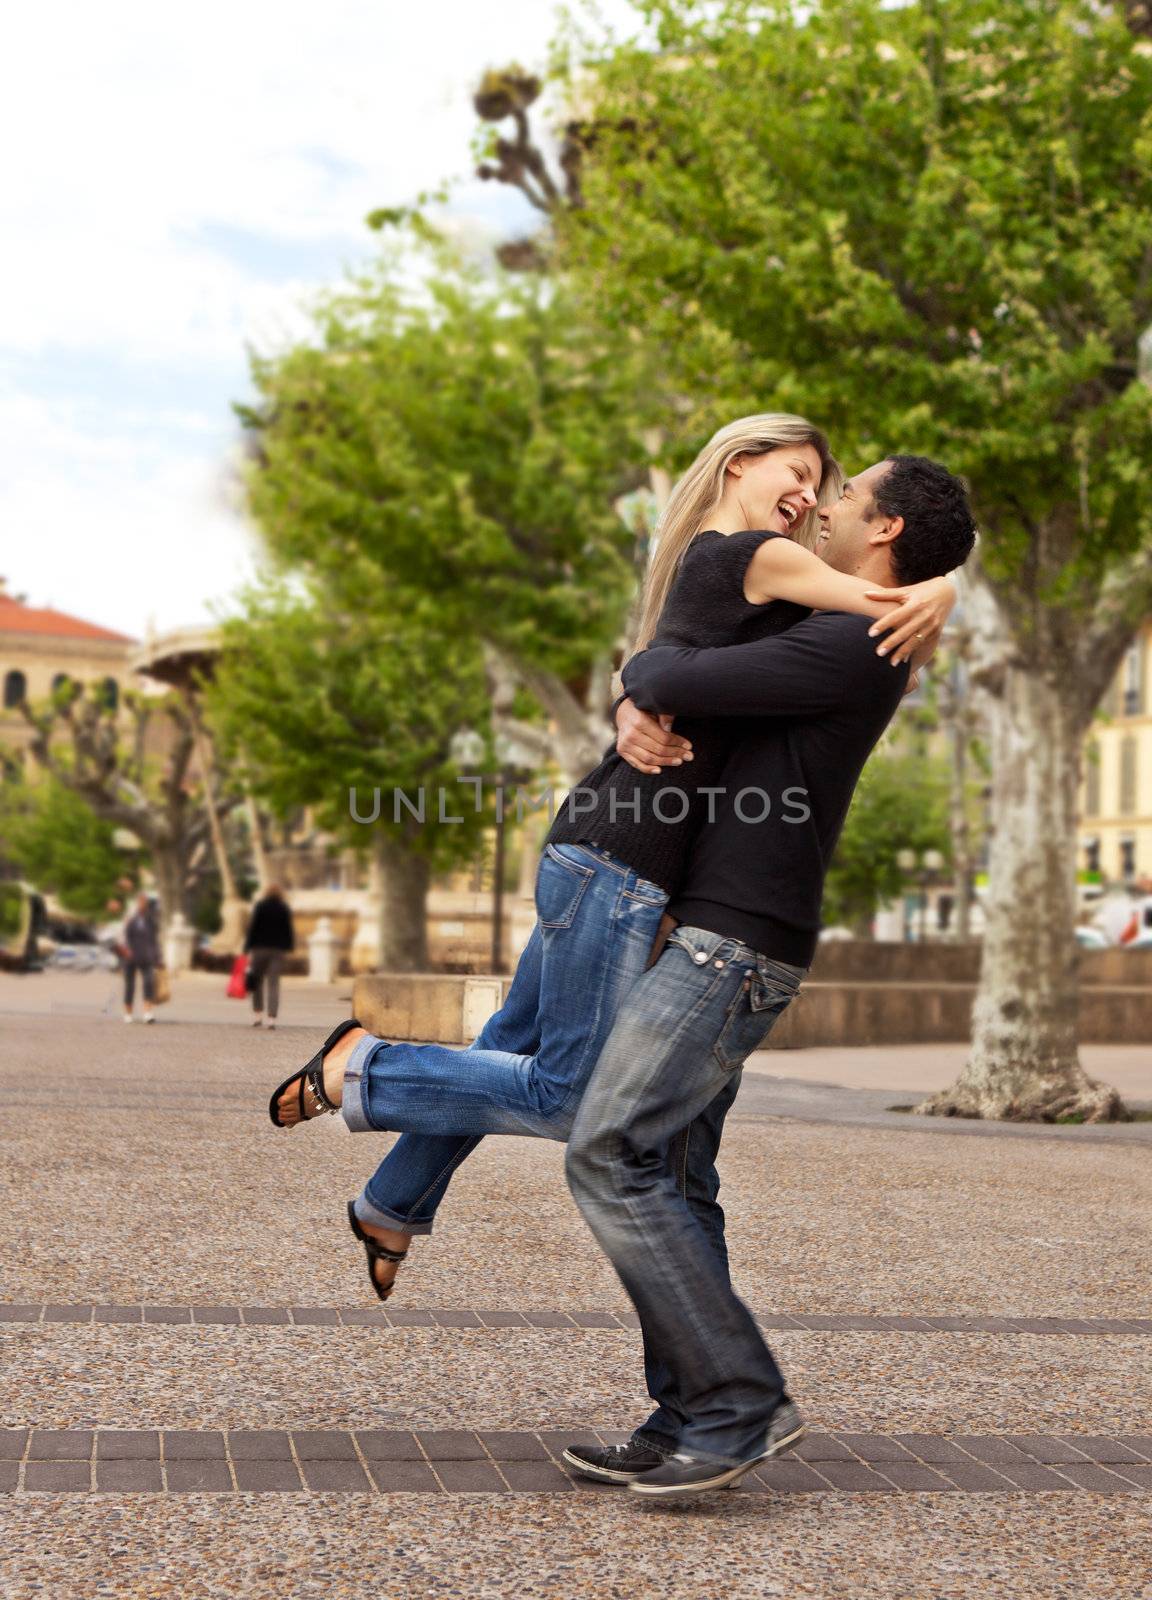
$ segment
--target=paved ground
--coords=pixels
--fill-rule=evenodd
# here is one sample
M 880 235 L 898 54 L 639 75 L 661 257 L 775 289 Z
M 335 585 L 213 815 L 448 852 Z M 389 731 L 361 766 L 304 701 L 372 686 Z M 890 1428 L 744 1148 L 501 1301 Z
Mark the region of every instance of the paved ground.
M 313 1047 L 313 1028 L 254 1034 L 206 979 L 181 986 L 157 1027 L 129 1029 L 100 1011 L 108 979 L 0 979 L 0 1195 L 5 1223 L 0 1265 L 0 1491 L 0 1594 L 6 1600 L 47 1595 L 720 1596 L 1149 1596 L 1152 1312 L 1148 1297 L 1149 1160 L 1141 1123 L 1117 1140 L 1088 1129 L 1025 1130 L 1010 1138 L 982 1125 L 927 1124 L 849 1103 L 852 1095 L 908 1094 L 910 1080 L 878 1084 L 838 1051 L 816 1085 L 802 1081 L 814 1052 L 757 1060 L 731 1122 L 722 1164 L 738 1285 L 762 1317 L 814 1431 L 804 1450 L 740 1490 L 682 1510 L 640 1508 L 616 1492 L 573 1488 L 555 1466 L 558 1447 L 587 1430 L 614 1437 L 645 1414 L 638 1345 L 627 1303 L 566 1198 L 557 1146 L 490 1139 L 460 1176 L 434 1239 L 420 1242 L 386 1313 L 379 1311 L 340 1211 L 388 1140 L 350 1135 L 334 1120 L 278 1135 L 265 1120 L 267 1090 Z M 318 1027 L 347 1012 L 337 992 L 292 985 L 285 1012 Z

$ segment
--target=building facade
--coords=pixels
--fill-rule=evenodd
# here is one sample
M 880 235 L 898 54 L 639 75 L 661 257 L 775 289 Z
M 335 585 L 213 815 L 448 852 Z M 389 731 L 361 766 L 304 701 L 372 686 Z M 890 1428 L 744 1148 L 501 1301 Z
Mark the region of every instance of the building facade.
M 1081 793 L 1080 858 L 1081 882 L 1134 887 L 1152 882 L 1152 619 L 1147 619 L 1126 655 L 1085 744 Z
M 0 578 L 0 744 L 22 763 L 33 733 L 19 710 L 21 703 L 43 701 L 68 679 L 88 687 L 99 686 L 112 707 L 120 706 L 124 691 L 138 682 L 129 661 L 136 643 L 135 639 L 57 610 L 31 607 L 8 592 L 6 581 Z

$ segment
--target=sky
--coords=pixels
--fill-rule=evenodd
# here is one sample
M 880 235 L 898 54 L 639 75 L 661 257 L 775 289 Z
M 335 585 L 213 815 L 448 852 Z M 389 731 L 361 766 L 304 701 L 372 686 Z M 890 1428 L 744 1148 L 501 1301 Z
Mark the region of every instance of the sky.
M 542 69 L 554 27 L 553 0 L 326 0 L 203 0 L 184 11 L 147 0 L 38 0 L 8 22 L 0 139 L 8 155 L 0 185 L 4 293 L 0 294 L 0 571 L 10 592 L 132 635 L 202 623 L 253 573 L 257 549 L 235 503 L 233 401 L 247 397 L 247 348 L 273 349 L 303 330 L 307 297 L 372 255 L 376 241 L 362 220 L 374 207 L 402 204 L 446 179 L 461 178 L 450 205 L 455 225 L 504 237 L 527 231 L 536 215 L 517 192 L 472 177 L 472 89 L 485 68 L 513 60 Z M 606 19 L 627 25 L 628 0 L 599 0 Z

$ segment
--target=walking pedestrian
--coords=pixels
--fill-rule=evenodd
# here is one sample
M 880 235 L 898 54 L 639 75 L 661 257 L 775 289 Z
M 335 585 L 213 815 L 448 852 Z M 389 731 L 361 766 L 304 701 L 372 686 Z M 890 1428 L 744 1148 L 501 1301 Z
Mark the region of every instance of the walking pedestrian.
M 147 894 L 141 892 L 137 897 L 134 909 L 123 925 L 120 950 L 124 975 L 124 997 L 123 1004 L 124 1022 L 131 1024 L 134 1020 L 134 1004 L 137 973 L 140 975 L 143 998 L 143 1021 L 147 1024 L 154 1023 L 155 971 L 162 963 L 159 941 L 159 932 L 155 908 Z
M 253 909 L 244 944 L 244 952 L 250 955 L 251 992 L 254 1015 L 252 1027 L 260 1027 L 264 1021 L 265 1004 L 267 1009 L 266 1028 L 274 1030 L 278 1014 L 280 981 L 284 957 L 294 949 L 295 943 L 293 920 L 290 907 L 284 899 L 279 885 L 271 884 Z

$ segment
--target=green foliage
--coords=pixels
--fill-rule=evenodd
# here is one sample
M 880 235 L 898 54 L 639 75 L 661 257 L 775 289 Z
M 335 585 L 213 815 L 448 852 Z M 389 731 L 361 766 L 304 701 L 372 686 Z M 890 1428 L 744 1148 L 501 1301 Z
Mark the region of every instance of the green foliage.
M 359 607 L 350 611 L 319 587 L 301 596 L 281 584 L 248 593 L 245 614 L 222 624 L 224 650 L 203 696 L 214 739 L 223 759 L 241 764 L 253 794 L 282 819 L 302 804 L 313 808 L 319 827 L 335 832 L 354 847 L 368 847 L 371 829 L 350 816 L 349 790 L 357 789 L 356 811 L 363 817 L 372 813 L 374 789 L 382 790 L 379 827 L 388 829 L 406 848 L 429 859 L 438 870 L 472 858 L 485 817 L 475 810 L 473 789 L 460 786 L 449 748 L 453 734 L 464 724 L 487 727 L 488 707 L 478 648 L 474 636 L 435 630 L 416 602 L 399 590 L 361 589 Z M 414 799 L 422 786 L 430 795 L 422 827 L 402 804 L 397 825 L 392 790 L 401 789 Z M 450 796 L 445 814 L 464 816 L 462 824 L 441 825 L 437 790 L 442 784 Z
M 823 913 L 824 922 L 864 931 L 879 907 L 898 897 L 908 882 L 896 859 L 900 850 L 939 850 L 947 859 L 951 844 L 948 825 L 948 767 L 944 761 L 882 749 L 874 755 L 858 786 L 826 880 Z
M 501 276 L 491 279 L 454 258 L 419 218 L 409 219 L 416 249 L 394 242 L 381 265 L 318 307 L 314 342 L 253 363 L 260 403 L 240 414 L 256 434 L 257 457 L 249 479 L 250 503 L 271 552 L 285 567 L 313 575 L 351 608 L 382 577 L 402 591 L 410 626 L 485 641 L 567 679 L 577 677 L 614 642 L 631 591 L 631 536 L 611 507 L 645 452 L 637 443 L 628 367 L 609 335 L 589 333 L 554 285 Z
M 37 784 L 9 783 L 0 792 L 0 833 L 4 841 L 4 854 L 22 876 L 42 892 L 53 893 L 65 908 L 81 917 L 102 918 L 106 913 L 106 902 L 117 893 L 117 880 L 124 872 L 123 858 L 113 843 L 113 825 L 98 818 L 82 798 L 51 778 Z
M 639 6 L 657 43 L 588 47 L 568 60 L 584 104 L 596 104 L 596 137 L 582 178 L 587 205 L 562 217 L 558 259 L 614 326 L 634 330 L 665 362 L 672 391 L 693 397 L 695 434 L 751 409 L 796 409 L 827 425 L 850 470 L 898 449 L 936 454 L 972 480 L 990 574 L 1013 589 L 1018 637 L 1028 633 L 1036 600 L 1082 609 L 1109 567 L 1152 537 L 1152 391 L 1137 379 L 1138 340 L 1152 321 L 1152 43 L 1130 33 L 1121 7 L 1084 0 L 929 0 L 894 7 L 875 0 L 828 0 L 805 7 L 731 0 L 703 7 L 688 0 L 646 0 Z
M 0 942 L 12 939 L 19 931 L 22 919 L 23 893 L 18 885 L 0 882 Z

